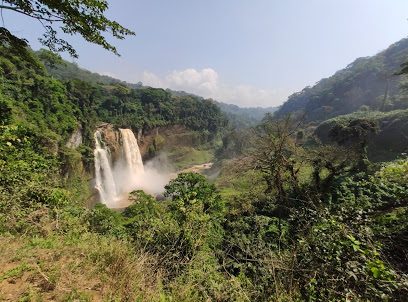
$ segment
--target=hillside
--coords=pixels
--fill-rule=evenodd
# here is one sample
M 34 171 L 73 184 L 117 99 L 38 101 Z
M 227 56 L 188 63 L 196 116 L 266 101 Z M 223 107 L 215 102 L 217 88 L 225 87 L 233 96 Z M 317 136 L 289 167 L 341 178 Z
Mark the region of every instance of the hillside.
M 304 88 L 303 90 L 290 96 L 287 100 L 276 113 L 279 118 L 289 113 L 300 115 L 305 115 L 306 121 L 322 121 L 337 116 L 367 109 L 385 111 L 408 108 L 408 96 L 405 88 L 407 83 L 406 76 L 399 76 L 394 74 L 400 70 L 400 65 L 408 60 L 408 39 L 403 39 L 381 52 L 374 56 L 361 58 L 357 59 L 345 68 L 337 72 L 333 76 L 321 80 L 313 86 Z
M 142 83 L 131 84 L 109 76 L 99 74 L 85 69 L 79 66 L 74 62 L 69 62 L 50 52 L 44 49 L 35 52 L 38 57 L 42 62 L 46 68 L 49 74 L 53 76 L 57 79 L 62 81 L 75 80 L 75 79 L 94 84 L 105 84 L 103 85 L 121 84 L 133 88 L 137 89 L 142 87 Z
M 7 47 L 1 47 L 0 69 L 3 73 L 0 106 L 2 133 L 12 133 L 18 137 L 23 133 L 30 138 L 40 142 L 38 148 L 47 150 L 45 154 L 57 155 L 64 160 L 75 158 L 75 166 L 85 166 L 88 174 L 92 171 L 92 150 L 94 146 L 94 131 L 100 123 L 110 123 L 116 128 L 130 128 L 137 133 L 145 151 L 146 157 L 154 156 L 166 142 L 166 138 L 159 135 L 172 127 L 178 126 L 182 131 L 179 136 L 184 137 L 185 145 L 192 148 L 189 152 L 197 154 L 205 153 L 205 161 L 211 154 L 209 150 L 214 149 L 214 144 L 226 123 L 226 118 L 213 101 L 191 96 L 175 97 L 165 90 L 146 87 L 132 88 L 122 82 L 85 71 L 72 64 L 65 65 L 59 61 L 59 57 L 44 51 L 38 55 L 32 53 L 29 62 Z M 192 158 L 191 164 L 202 163 L 200 159 Z M 72 164 L 63 166 L 63 170 L 68 173 Z M 64 67 L 50 67 L 53 61 Z M 46 69 L 42 62 L 49 66 Z M 156 142 L 160 139 L 161 143 Z
M 214 101 L 221 110 L 228 117 L 230 124 L 233 128 L 245 128 L 257 125 L 264 117 L 268 113 L 274 113 L 279 107 L 240 107 L 236 105 L 224 103 L 220 101 L 214 100 Z M 199 96 L 183 91 L 176 91 L 169 89 L 165 89 L 170 93 L 175 96 L 192 96 L 197 97 Z
M 228 117 L 231 122 L 235 128 L 244 128 L 250 126 L 254 126 L 260 122 L 264 118 L 265 114 L 270 113 L 272 114 L 278 110 L 278 107 L 245 107 L 243 108 L 236 105 L 231 104 L 227 104 L 220 102 L 216 102 L 221 109 Z
M 378 127 L 377 133 L 371 134 L 369 139 L 368 150 L 370 158 L 377 160 L 390 160 L 408 152 L 408 109 L 403 110 L 396 110 L 384 113 L 376 111 L 370 112 L 356 112 L 351 114 L 339 116 L 328 120 L 322 123 L 316 128 L 315 133 L 320 140 L 324 143 L 332 142 L 329 136 L 329 132 L 334 126 L 339 124 L 341 125 L 351 121 L 359 119 L 367 119 L 375 122 Z
M 107 85 L 122 85 L 134 89 L 149 88 L 144 86 L 142 82 L 134 83 L 130 83 L 107 76 L 92 72 L 80 67 L 75 63 L 69 62 L 52 55 L 43 49 L 37 52 L 40 59 L 45 65 L 49 73 L 56 78 L 63 81 L 80 80 L 89 83 Z M 266 113 L 272 113 L 276 111 L 278 107 L 269 107 L 265 108 L 259 107 L 253 107 L 243 108 L 232 104 L 228 104 L 218 101 L 213 101 L 229 119 L 232 125 L 239 127 L 244 127 L 253 126 L 261 121 Z M 175 97 L 186 98 L 190 97 L 196 99 L 204 99 L 204 98 L 188 92 L 165 89 L 168 93 Z

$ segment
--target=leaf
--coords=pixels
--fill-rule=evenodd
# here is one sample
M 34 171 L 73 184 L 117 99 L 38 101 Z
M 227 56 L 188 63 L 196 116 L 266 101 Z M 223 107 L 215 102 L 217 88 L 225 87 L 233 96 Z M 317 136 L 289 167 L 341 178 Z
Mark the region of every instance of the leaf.
M 370 269 L 373 275 L 373 277 L 377 279 L 381 274 L 380 270 L 376 267 L 371 267 L 371 269 Z

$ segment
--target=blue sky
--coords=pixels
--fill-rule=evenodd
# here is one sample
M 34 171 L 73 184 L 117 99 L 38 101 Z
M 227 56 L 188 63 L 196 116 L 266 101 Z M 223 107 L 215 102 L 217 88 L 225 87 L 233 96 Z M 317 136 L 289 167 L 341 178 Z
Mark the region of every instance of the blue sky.
M 80 55 L 77 63 L 84 68 L 132 82 L 140 81 L 151 86 L 183 90 L 243 106 L 275 106 L 285 101 L 287 96 L 330 75 L 349 64 L 358 57 L 373 55 L 408 35 L 408 1 L 403 0 L 202 0 L 111 0 L 108 16 L 135 31 L 137 35 L 122 41 L 113 41 L 121 54 L 120 58 L 75 36 L 68 38 Z M 27 38 L 35 50 L 40 47 L 37 39 L 42 31 L 41 26 L 31 19 L 4 11 L 5 26 L 11 29 L 14 34 Z

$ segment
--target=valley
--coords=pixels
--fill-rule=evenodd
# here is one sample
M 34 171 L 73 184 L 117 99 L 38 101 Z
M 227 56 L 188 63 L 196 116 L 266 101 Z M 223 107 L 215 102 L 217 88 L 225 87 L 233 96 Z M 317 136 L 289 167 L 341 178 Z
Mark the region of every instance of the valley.
M 60 56 L 62 50 L 75 57 L 75 49 L 51 30 L 57 21 L 50 22 L 42 44 L 50 49 L 33 50 L 28 43 L 4 27 L 0 28 L 0 301 L 155 301 L 159 302 L 222 301 L 298 302 L 303 301 L 406 301 L 408 294 L 408 40 L 404 38 L 373 56 L 358 58 L 332 75 L 291 95 L 280 106 L 265 100 L 280 93 L 225 81 L 211 68 L 190 68 L 157 75 L 146 70 L 136 75 L 148 83 L 157 83 L 157 89 L 136 79 L 133 83 L 115 78 L 108 72 L 98 74 Z M 135 33 L 103 15 L 108 6 L 106 1 L 68 1 L 61 3 L 45 1 L 5 1 L 3 10 L 17 10 L 46 22 L 58 17 L 65 34 L 81 35 L 87 41 L 116 54 L 117 50 L 104 36 L 112 35 L 120 40 Z M 218 65 L 227 64 L 245 43 L 233 44 Z M 181 55 L 159 51 L 168 69 Z M 157 45 L 174 46 L 182 42 L 175 36 L 165 43 L 149 36 Z M 277 63 L 280 77 L 295 81 L 296 77 Z M 117 59 L 115 69 L 128 64 L 129 51 Z M 213 57 L 219 46 L 209 45 L 197 44 Z M 251 68 L 245 76 L 255 81 L 263 76 L 255 75 Z M 190 51 L 185 58 L 200 61 Z M 237 96 L 242 98 L 242 107 L 235 105 Z M 223 97 L 234 100 L 234 104 L 224 103 Z M 229 44 L 229 40 L 222 36 L 222 43 Z M 165 26 L 173 26 L 184 17 Z M 186 92 L 183 83 L 193 90 Z M 239 74 L 231 69 L 228 74 Z

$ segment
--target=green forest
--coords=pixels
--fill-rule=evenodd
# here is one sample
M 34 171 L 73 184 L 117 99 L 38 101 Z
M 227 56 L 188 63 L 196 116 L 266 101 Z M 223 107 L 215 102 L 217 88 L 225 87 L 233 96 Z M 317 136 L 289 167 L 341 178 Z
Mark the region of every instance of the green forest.
M 357 59 L 345 68 L 336 72 L 333 76 L 321 80 L 311 87 L 306 87 L 301 91 L 291 95 L 285 103 L 278 109 L 277 116 L 281 117 L 289 113 L 293 113 L 303 115 L 309 121 L 315 121 L 320 122 L 333 117 L 360 111 L 374 110 L 381 111 L 390 111 L 400 109 L 407 109 L 407 79 L 399 74 L 402 69 L 401 65 L 405 63 L 407 55 L 408 38 L 397 42 L 390 46 L 385 50 L 372 57 L 365 57 Z
M 291 302 L 310 301 L 406 301 L 408 296 L 408 114 L 407 74 L 400 74 L 402 64 L 408 60 L 408 39 L 398 42 L 376 56 L 358 59 L 346 68 L 293 95 L 280 108 L 241 108 L 190 94 L 129 83 L 88 71 L 62 59 L 55 49 L 34 51 L 26 44 L 18 44 L 2 31 L 0 39 L 0 301 L 270 301 Z M 103 125 L 109 125 L 114 129 L 130 128 L 137 137 L 144 163 L 166 153 L 177 171 L 158 196 L 138 189 L 128 193 L 129 206 L 116 209 L 98 201 L 95 183 L 95 132 Z M 184 169 L 211 163 L 212 167 L 200 173 Z M 112 51 L 117 49 L 94 36 L 87 38 Z M 76 133 L 80 133 L 81 140 L 73 142 Z

